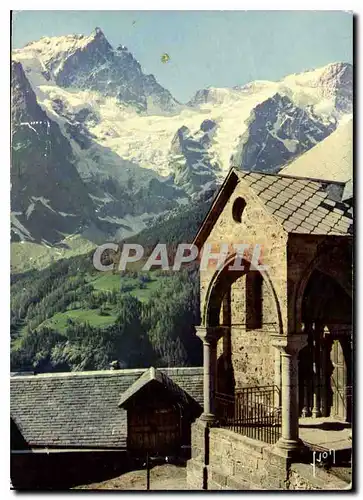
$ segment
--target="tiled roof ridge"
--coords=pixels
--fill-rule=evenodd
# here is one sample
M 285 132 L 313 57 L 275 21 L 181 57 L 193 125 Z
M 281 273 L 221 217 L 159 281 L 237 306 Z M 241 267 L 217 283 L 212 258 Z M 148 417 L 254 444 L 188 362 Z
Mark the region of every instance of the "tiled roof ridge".
M 19 379 L 30 380 L 48 378 L 53 378 L 51 379 L 60 378 L 85 377 L 91 377 L 98 376 L 96 377 L 114 376 L 121 375 L 119 374 L 130 375 L 135 374 L 135 375 L 144 373 L 148 368 L 139 368 L 137 369 L 131 369 L 109 370 L 80 371 L 60 372 L 39 373 L 31 375 L 17 375 L 11 376 L 11 380 L 17 380 Z
M 257 195 L 276 221 L 289 233 L 346 235 L 352 232 L 353 214 L 352 207 L 341 199 L 339 192 L 344 187 L 344 183 L 334 182 L 273 174 L 252 173 L 240 171 L 237 175 Z
M 184 389 L 180 387 L 178 383 L 174 381 L 172 376 L 173 374 L 168 371 L 156 368 L 152 366 L 148 370 L 143 373 L 139 378 L 126 389 L 121 396 L 118 406 L 123 407 L 125 403 L 135 396 L 141 389 L 151 382 L 155 381 L 157 382 L 166 388 L 168 388 L 178 394 L 184 401 L 188 401 L 188 396 Z M 176 375 L 179 373 L 177 371 Z
M 288 175 L 288 174 L 266 172 L 254 171 L 246 171 L 242 170 L 235 166 L 231 168 L 237 172 L 235 173 L 240 173 L 251 176 L 251 175 L 255 174 L 263 176 L 281 177 L 294 180 L 298 180 L 315 182 L 327 184 L 335 184 L 344 186 L 347 182 L 341 181 L 330 180 L 322 178 L 318 178 L 299 176 Z
M 59 372 L 54 372 L 34 374 L 31 375 L 27 374 L 23 375 L 19 374 L 11 376 L 11 380 L 31 380 L 47 378 L 60 378 L 83 377 L 95 377 L 93 376 L 101 377 L 123 375 L 141 375 L 153 368 L 158 371 L 167 371 L 167 373 L 173 373 L 178 374 L 178 370 L 180 373 L 187 374 L 189 371 L 191 375 L 196 372 L 203 370 L 203 367 L 186 367 L 180 366 L 182 367 L 155 367 L 135 368 L 115 370 L 103 370 L 81 371 Z

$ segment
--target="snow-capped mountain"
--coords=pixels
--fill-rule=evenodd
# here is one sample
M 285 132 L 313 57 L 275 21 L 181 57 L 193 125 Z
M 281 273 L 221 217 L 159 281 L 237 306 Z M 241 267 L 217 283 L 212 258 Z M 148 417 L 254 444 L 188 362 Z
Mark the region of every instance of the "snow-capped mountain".
M 160 86 L 153 75 L 146 75 L 142 72 L 141 67 L 126 47 L 121 45 L 114 50 L 100 29 L 96 28 L 90 36 L 78 35 L 72 35 L 51 38 L 45 37 L 36 42 L 30 43 L 23 49 L 14 51 L 14 55 L 27 60 L 27 67 L 30 81 L 38 85 L 42 83 L 52 83 L 64 88 L 75 88 L 83 90 L 94 90 L 105 96 L 115 97 L 119 102 L 133 105 L 139 109 L 158 108 L 162 111 L 172 111 L 179 108 L 179 104 L 166 89 Z
M 330 134 L 336 127 L 335 121 L 324 121 L 307 110 L 296 106 L 289 97 L 277 94 L 258 105 L 251 111 L 246 132 L 242 136 L 235 155 L 232 160 L 235 166 L 239 166 L 242 170 L 271 172 L 272 173 L 278 172 L 282 166 L 311 148 Z
M 21 85 L 13 83 L 13 102 L 13 170 L 12 209 L 23 231 L 17 231 L 19 237 L 54 243 L 64 235 L 80 231 L 91 239 L 96 236 L 122 238 L 139 231 L 161 216 L 197 197 L 213 191 L 222 180 L 232 163 L 243 169 L 275 172 L 331 134 L 340 122 L 352 113 L 352 65 L 337 63 L 296 75 L 290 75 L 279 82 L 257 81 L 230 89 L 207 88 L 199 90 L 187 105 L 182 105 L 150 75 L 144 75 L 140 65 L 124 45 L 113 49 L 100 29 L 96 29 L 90 36 L 74 35 L 41 39 L 13 52 L 16 73 L 21 73 Z M 30 224 L 38 210 L 43 213 L 47 204 L 57 215 L 82 212 L 82 224 L 56 225 L 48 231 L 48 224 Z M 64 182 L 78 187 L 64 198 L 66 206 L 58 207 L 53 200 L 63 197 L 56 183 L 46 184 L 40 177 L 58 169 Z M 16 163 L 21 151 L 23 169 L 33 173 L 32 182 L 16 175 Z M 27 161 L 37 152 L 41 168 L 34 170 Z M 51 124 L 51 142 L 43 125 L 29 123 L 43 121 Z M 54 156 L 45 156 L 50 143 Z M 32 199 L 49 200 L 41 206 Z
M 300 106 L 305 104 L 310 101 L 317 113 L 321 115 L 328 115 L 330 114 L 339 118 L 343 114 L 348 113 L 352 113 L 353 107 L 353 68 L 351 64 L 343 63 L 338 63 L 330 64 L 324 67 L 298 74 L 290 75 L 284 79 L 282 83 L 289 89 L 287 91 L 290 97 Z

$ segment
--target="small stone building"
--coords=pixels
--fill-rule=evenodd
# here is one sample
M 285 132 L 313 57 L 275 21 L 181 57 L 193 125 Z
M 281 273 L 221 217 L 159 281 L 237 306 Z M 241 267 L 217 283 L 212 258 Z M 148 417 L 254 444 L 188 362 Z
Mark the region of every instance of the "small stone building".
M 284 489 L 293 487 L 291 462 L 301 460 L 303 448 L 299 435 L 299 417 L 331 416 L 346 422 L 351 419 L 352 351 L 352 235 L 353 221 L 352 190 L 345 183 L 278 175 L 242 172 L 231 168 L 194 241 L 200 251 L 219 252 L 224 244 L 228 255 L 222 266 L 216 258 L 200 271 L 200 304 L 202 321 L 196 332 L 203 342 L 204 356 L 204 413 L 193 426 L 193 457 L 188 464 L 188 480 L 192 486 L 207 489 L 221 488 L 238 489 Z M 248 434 L 249 429 L 266 429 L 270 426 L 274 434 Z M 246 441 L 242 435 L 259 438 Z M 228 434 L 232 430 L 238 430 L 234 435 Z M 235 266 L 237 257 L 241 266 Z
M 145 458 L 146 453 L 168 455 L 190 451 L 190 424 L 202 413 L 203 387 L 203 368 L 181 367 L 177 368 L 115 370 L 11 376 L 11 478 L 14 488 L 68 488 L 74 485 L 99 481 L 126 471 L 133 467 L 135 457 Z

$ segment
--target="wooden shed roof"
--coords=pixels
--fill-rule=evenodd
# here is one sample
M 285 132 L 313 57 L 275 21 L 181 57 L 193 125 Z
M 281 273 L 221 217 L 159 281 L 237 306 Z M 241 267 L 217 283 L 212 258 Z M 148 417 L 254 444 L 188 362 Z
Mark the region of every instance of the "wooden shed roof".
M 168 390 L 175 399 L 186 405 L 192 401 L 189 395 L 165 373 L 151 366 L 147 371 L 144 372 L 138 380 L 136 380 L 122 395 L 118 406 L 126 408 L 131 399 L 136 397 L 141 389 L 142 389 L 152 382 L 157 382 L 162 387 Z

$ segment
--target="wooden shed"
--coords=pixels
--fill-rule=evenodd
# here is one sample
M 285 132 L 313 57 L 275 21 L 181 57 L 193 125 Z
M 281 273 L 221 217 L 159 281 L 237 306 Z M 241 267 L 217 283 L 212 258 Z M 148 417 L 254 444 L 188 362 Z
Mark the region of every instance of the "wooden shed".
M 183 447 L 190 445 L 190 425 L 200 414 L 202 410 L 201 406 L 185 391 L 163 372 L 151 367 L 122 395 L 119 406 L 127 410 L 127 447 L 129 451 L 138 455 L 146 453 L 162 455 L 174 454 L 178 455 Z

